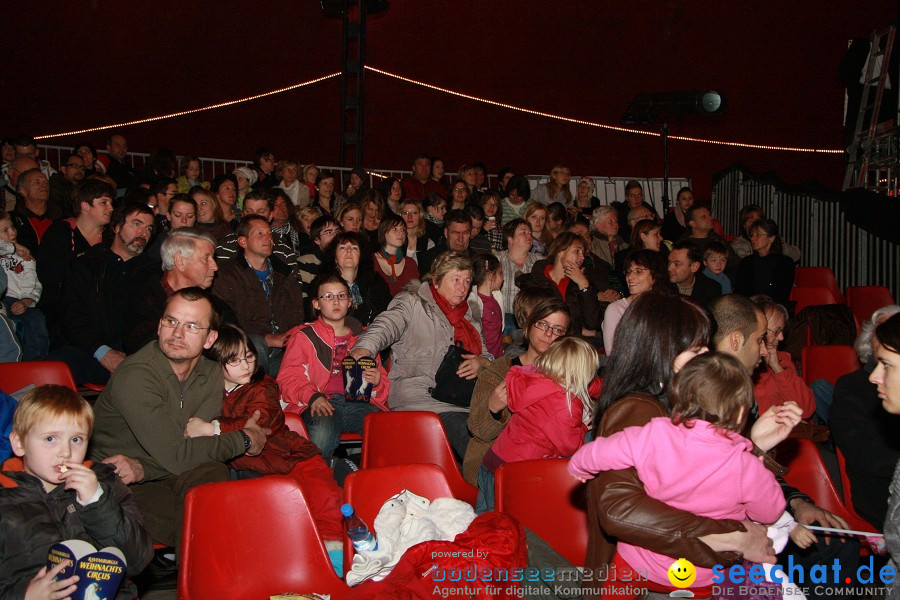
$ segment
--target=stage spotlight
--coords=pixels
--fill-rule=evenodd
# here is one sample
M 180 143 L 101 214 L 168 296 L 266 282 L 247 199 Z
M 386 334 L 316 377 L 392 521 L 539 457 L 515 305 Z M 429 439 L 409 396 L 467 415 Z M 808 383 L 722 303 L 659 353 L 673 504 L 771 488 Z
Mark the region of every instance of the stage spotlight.
M 712 90 L 691 91 L 651 93 L 638 94 L 629 104 L 621 120 L 622 124 L 648 124 L 665 122 L 667 116 L 685 114 L 722 114 L 726 105 L 724 93 Z

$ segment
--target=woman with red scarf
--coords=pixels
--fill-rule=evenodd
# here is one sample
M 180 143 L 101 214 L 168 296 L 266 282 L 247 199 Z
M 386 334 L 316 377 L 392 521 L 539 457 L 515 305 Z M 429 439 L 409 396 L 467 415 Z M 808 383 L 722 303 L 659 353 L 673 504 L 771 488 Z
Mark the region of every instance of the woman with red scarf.
M 374 356 L 386 348 L 391 347 L 391 368 L 390 372 L 391 394 L 388 400 L 389 409 L 401 411 L 431 411 L 437 413 L 442 420 L 452 447 L 460 457 L 464 456 L 470 436 L 467 429 L 468 408 L 439 401 L 432 397 L 430 390 L 435 387 L 435 374 L 450 346 L 459 340 L 467 351 L 457 373 L 461 378 L 474 379 L 480 367 L 489 361 L 478 323 L 473 320 L 467 301 L 472 282 L 472 264 L 469 258 L 458 252 L 447 252 L 437 257 L 423 283 L 411 282 L 372 323 L 360 337 L 351 353 L 355 357 Z

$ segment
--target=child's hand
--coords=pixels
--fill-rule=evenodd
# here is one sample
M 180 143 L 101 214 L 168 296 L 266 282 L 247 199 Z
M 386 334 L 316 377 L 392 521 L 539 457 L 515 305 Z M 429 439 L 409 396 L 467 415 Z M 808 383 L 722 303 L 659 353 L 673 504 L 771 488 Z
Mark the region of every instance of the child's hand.
M 64 483 L 65 489 L 76 491 L 78 501 L 83 505 L 87 504 L 97 491 L 99 484 L 95 472 L 88 467 L 82 464 L 65 462 L 66 471 L 60 474 L 60 477 Z
M 587 481 L 588 480 L 580 476 L 576 475 L 570 473 L 570 477 L 571 476 L 582 483 L 586 483 Z
M 21 259 L 25 261 L 29 261 L 33 260 L 33 256 L 28 248 L 18 243 L 14 243 L 16 253 Z
M 802 525 L 798 524 L 791 531 L 789 534 L 790 539 L 799 547 L 803 549 L 811 547 L 817 540 L 816 535 Z
M 67 561 L 62 561 L 49 570 L 44 566 L 31 580 L 26 588 L 24 596 L 25 600 L 44 600 L 54 598 L 68 598 L 76 589 L 76 583 L 80 577 L 76 575 L 60 581 L 54 581 L 54 578 L 65 568 L 68 563 Z
M 33 304 L 33 301 L 29 299 L 30 300 L 19 300 L 15 302 L 10 305 L 10 312 L 14 315 L 20 315 L 24 314 L 27 308 Z
M 381 377 L 380 371 L 376 368 L 372 368 L 362 371 L 362 378 L 372 384 L 373 387 L 378 385 L 380 381 Z
M 213 424 L 202 419 L 193 417 L 188 420 L 186 425 L 184 434 L 185 438 L 203 437 L 212 436 L 215 434 L 215 428 Z
M 310 404 L 309 408 L 311 416 L 330 416 L 335 412 L 332 404 L 326 398 L 319 396 Z

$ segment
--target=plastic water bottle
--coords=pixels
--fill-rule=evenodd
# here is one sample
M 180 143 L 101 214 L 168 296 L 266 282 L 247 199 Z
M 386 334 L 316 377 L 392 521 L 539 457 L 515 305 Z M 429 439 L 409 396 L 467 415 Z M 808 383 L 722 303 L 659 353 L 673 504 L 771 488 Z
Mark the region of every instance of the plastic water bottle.
M 343 504 L 341 507 L 341 512 L 344 518 L 344 523 L 348 536 L 357 552 L 377 550 L 378 545 L 375 537 L 369 529 L 367 525 L 355 512 L 353 508 L 350 504 Z

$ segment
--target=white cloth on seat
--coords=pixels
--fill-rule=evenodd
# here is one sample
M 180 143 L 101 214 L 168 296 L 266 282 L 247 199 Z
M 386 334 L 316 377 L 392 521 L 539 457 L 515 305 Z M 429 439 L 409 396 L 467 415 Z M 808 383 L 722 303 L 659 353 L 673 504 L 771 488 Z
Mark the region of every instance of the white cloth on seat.
M 438 498 L 432 502 L 407 490 L 387 500 L 376 517 L 373 525 L 378 544 L 377 550 L 355 554 L 351 568 L 346 574 L 346 583 L 352 587 L 370 578 L 379 581 L 388 575 L 407 549 L 421 542 L 437 540 L 451 541 L 469 527 L 475 516 L 472 506 L 465 502 L 451 498 Z

